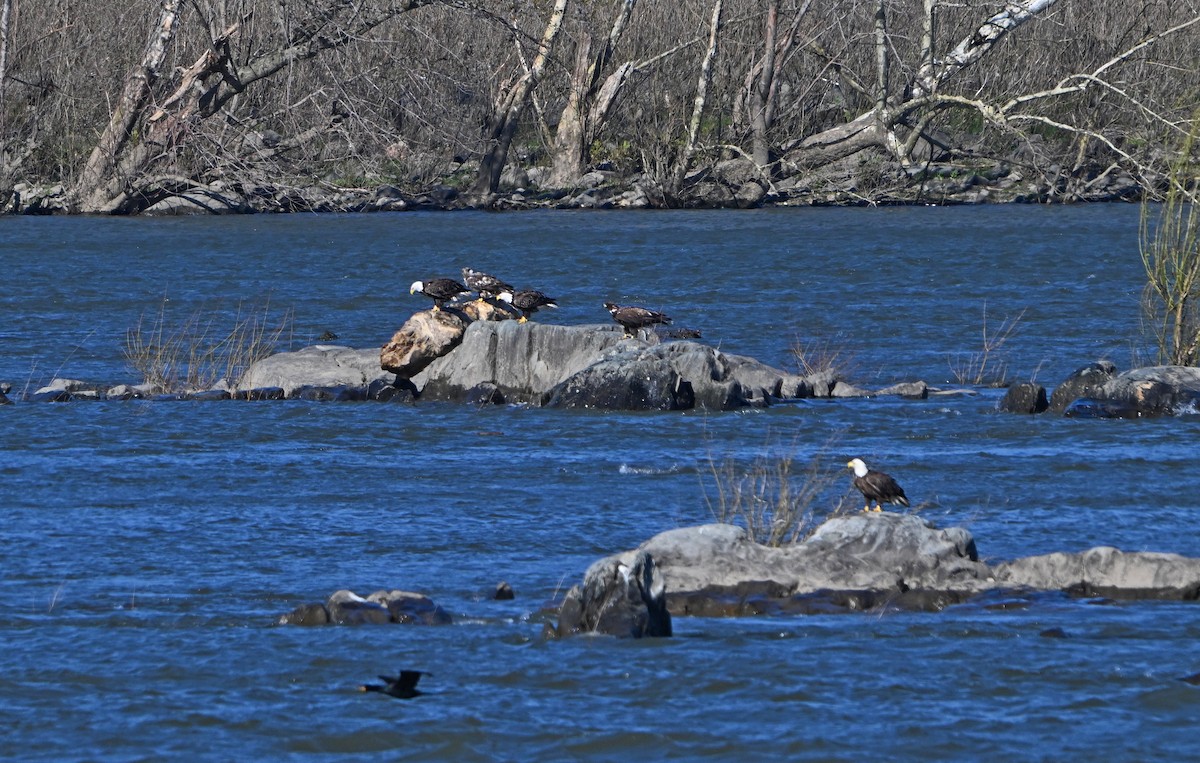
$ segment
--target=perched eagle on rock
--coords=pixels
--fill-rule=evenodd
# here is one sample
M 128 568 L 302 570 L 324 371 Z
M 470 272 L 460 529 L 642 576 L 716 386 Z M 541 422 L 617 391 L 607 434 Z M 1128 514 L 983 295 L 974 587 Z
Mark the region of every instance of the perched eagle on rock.
M 541 291 L 533 290 L 521 290 L 514 292 L 510 289 L 502 292 L 496 296 L 499 300 L 510 304 L 521 312 L 520 323 L 527 322 L 530 316 L 540 308 L 545 307 L 554 308 L 558 307 L 556 299 L 548 296 Z
M 494 299 L 504 292 L 514 292 L 514 287 L 492 275 L 474 270 L 468 267 L 462 269 L 463 280 L 468 289 L 477 293 L 478 297 L 483 300 Z
M 903 489 L 891 476 L 883 472 L 869 470 L 864 461 L 859 458 L 854 458 L 847 463 L 847 467 L 854 471 L 853 484 L 863 495 L 867 503 L 863 511 L 871 511 L 870 504 L 875 503 L 874 512 L 882 511 L 881 503 L 898 504 L 906 507 L 910 505 Z
M 633 336 L 639 329 L 658 324 L 670 324 L 673 320 L 663 313 L 637 306 L 620 306 L 616 304 L 607 302 L 603 305 L 610 313 L 615 322 L 622 326 L 626 336 Z
M 415 281 L 410 288 L 410 294 L 420 293 L 434 300 L 434 311 L 440 310 L 446 301 L 469 291 L 464 285 L 453 279 L 447 278 L 437 278 L 427 281 Z
M 412 670 L 401 670 L 399 676 L 378 676 L 384 683 L 383 685 L 369 684 L 360 686 L 359 690 L 365 692 L 376 692 L 383 693 L 396 698 L 407 699 L 413 698 L 424 693 L 416 688 L 416 686 L 422 675 L 428 675 L 424 671 Z

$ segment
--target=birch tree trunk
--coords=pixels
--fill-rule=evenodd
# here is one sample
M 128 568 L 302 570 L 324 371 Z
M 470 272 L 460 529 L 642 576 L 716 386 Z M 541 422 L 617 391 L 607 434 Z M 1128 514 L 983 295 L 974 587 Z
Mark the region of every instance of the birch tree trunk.
M 676 196 L 681 188 L 691 161 L 695 153 L 703 112 L 706 105 L 708 87 L 712 77 L 712 67 L 716 56 L 722 20 L 723 0 L 715 0 L 712 8 L 708 46 L 702 61 L 686 142 L 682 148 L 673 174 L 666 190 L 669 197 Z
M 91 153 L 78 182 L 76 195 L 79 212 L 102 212 L 110 199 L 117 194 L 119 187 L 125 179 L 117 175 L 118 160 L 133 136 L 135 126 L 141 117 L 150 97 L 168 48 L 175 35 L 179 12 L 180 0 L 164 0 L 158 22 L 147 44 L 141 61 L 128 75 L 123 91 L 114 108 L 109 122 Z
M 543 77 L 546 64 L 551 54 L 570 0 L 556 0 L 555 4 L 535 57 L 528 70 L 501 98 L 494 111 L 489 125 L 488 140 L 489 145 L 483 156 L 474 182 L 467 194 L 469 202 L 488 205 L 495 196 L 511 144 L 530 94 Z
M 910 91 L 900 99 L 884 98 L 881 106 L 880 95 L 886 88 L 887 50 L 881 50 L 877 40 L 877 66 L 876 101 L 872 109 L 850 121 L 794 142 L 787 150 L 789 159 L 803 166 L 817 166 L 841 159 L 868 148 L 881 148 L 897 154 L 901 161 L 906 161 L 905 149 L 911 149 L 920 131 L 914 131 L 909 140 L 901 142 L 892 130 L 897 123 L 918 108 L 934 103 L 932 99 L 945 82 L 992 51 L 1006 35 L 1053 7 L 1059 0 L 1010 0 L 1003 9 L 985 20 L 941 59 L 933 58 L 933 11 L 937 0 L 925 0 L 927 41 L 921 38 L 922 59 Z M 876 16 L 876 33 L 886 20 Z

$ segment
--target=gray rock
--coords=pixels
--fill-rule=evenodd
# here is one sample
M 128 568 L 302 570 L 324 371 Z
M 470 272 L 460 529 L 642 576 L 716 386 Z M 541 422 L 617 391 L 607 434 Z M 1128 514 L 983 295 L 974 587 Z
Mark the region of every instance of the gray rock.
M 1098 547 L 1079 553 L 1057 553 L 1023 558 L 997 565 L 995 571 L 997 584 L 1008 587 L 1020 587 L 1038 590 L 1072 590 L 1086 594 L 1129 599 L 1161 599 L 1194 600 L 1200 597 L 1200 559 L 1165 553 L 1148 552 L 1126 553 L 1111 547 Z
M 1045 388 L 1041 385 L 1031 382 L 1020 382 L 1010 386 L 998 406 L 999 410 L 1012 413 L 1033 414 L 1044 412 L 1049 407 Z
M 873 393 L 869 390 L 855 386 L 843 381 L 837 381 L 830 392 L 830 396 L 834 398 L 849 398 L 870 397 Z
M 902 397 L 908 399 L 927 399 L 929 395 L 929 389 L 927 383 L 923 381 L 916 381 L 914 382 L 904 382 L 885 387 L 876 391 L 874 395 L 890 395 Z
M 1122 373 L 1106 382 L 1097 390 L 1093 391 L 1092 396 L 1098 399 L 1123 403 L 1133 408 L 1138 416 L 1176 414 L 1185 411 L 1196 412 L 1196 405 L 1200 397 L 1200 368 L 1179 366 L 1155 366 L 1133 369 Z
M 421 373 L 413 377 L 413 383 L 420 389 L 422 400 L 462 401 L 469 391 L 485 383 L 494 384 L 508 402 L 542 402 L 547 392 L 562 380 L 605 357 L 606 353 L 624 340 L 615 328 L 588 326 L 566 326 L 531 322 L 501 321 L 497 322 L 476 322 L 467 327 L 461 344 L 450 353 L 434 361 Z
M 344 589 L 334 593 L 323 603 L 305 604 L 279 618 L 278 624 L 313 625 L 336 624 L 356 625 L 361 624 L 385 624 L 389 623 L 438 625 L 452 623 L 452 617 L 426 596 L 422 594 L 397 590 L 376 592 L 365 598 Z
M 328 345 L 315 345 L 293 352 L 278 353 L 252 364 L 237 387 L 239 392 L 271 387 L 281 388 L 286 396 L 302 386 L 317 386 L 332 387 L 341 385 L 364 386 L 381 379 L 388 382 L 394 381 L 395 375 L 380 369 L 378 349 L 352 349 L 347 347 Z
M 1071 402 L 1079 398 L 1092 396 L 1093 392 L 1116 375 L 1116 367 L 1111 361 L 1098 361 L 1073 372 L 1052 392 L 1049 404 L 1049 410 L 1055 413 L 1063 413 Z
M 595 562 L 586 572 L 582 586 L 574 586 L 567 594 L 560 610 L 556 634 L 562 636 L 585 633 L 637 638 L 646 637 L 667 637 L 672 635 L 671 618 L 666 606 L 664 581 L 650 554 L 640 551 L 631 554 L 627 561 L 612 557 Z
M 759 581 L 772 581 L 786 596 L 829 589 L 899 591 L 911 588 L 974 591 L 985 589 L 992 572 L 978 560 L 971 534 L 962 528 L 938 529 L 914 515 L 885 512 L 835 517 L 825 522 L 806 541 L 792 546 L 770 547 L 751 541 L 742 528 L 723 523 L 676 529 L 659 534 L 632 551 L 609 558 L 629 563 L 638 552 L 650 553 L 665 579 L 668 593 L 735 587 Z

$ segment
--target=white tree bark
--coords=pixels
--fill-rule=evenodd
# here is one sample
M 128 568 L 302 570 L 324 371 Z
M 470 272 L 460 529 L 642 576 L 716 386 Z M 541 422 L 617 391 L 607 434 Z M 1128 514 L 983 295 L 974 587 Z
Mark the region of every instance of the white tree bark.
M 682 149 L 668 190 L 672 196 L 680 189 L 695 151 L 703 113 L 706 104 L 708 87 L 712 77 L 712 68 L 717 52 L 720 29 L 721 29 L 723 4 L 722 0 L 714 0 L 711 18 L 708 47 L 702 62 L 686 142 Z

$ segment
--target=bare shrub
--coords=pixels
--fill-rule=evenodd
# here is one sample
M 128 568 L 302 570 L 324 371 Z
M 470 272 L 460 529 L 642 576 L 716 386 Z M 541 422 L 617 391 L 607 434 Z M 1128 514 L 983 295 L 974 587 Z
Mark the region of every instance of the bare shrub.
M 1198 112 L 1177 157 L 1170 165 L 1167 194 L 1156 216 L 1149 201 L 1142 204 L 1139 247 L 1147 279 L 1141 302 L 1143 317 L 1157 347 L 1160 362 L 1178 365 L 1196 364 L 1200 337 L 1200 234 L 1200 165 L 1192 154 L 1200 133 L 1200 112 Z
M 816 507 L 819 501 L 826 498 L 844 470 L 830 468 L 826 453 L 828 445 L 805 463 L 797 461 L 796 448 L 783 450 L 769 440 L 767 448 L 748 465 L 730 457 L 719 460 L 710 453 L 708 474 L 712 485 L 705 484 L 705 501 L 712 516 L 719 522 L 742 525 L 752 541 L 774 547 L 793 544 L 805 538 L 819 524 Z M 840 513 L 845 505 L 844 495 L 820 520 Z
M 211 389 L 223 380 L 229 388 L 235 388 L 251 365 L 273 353 L 281 337 L 288 331 L 292 321 L 291 310 L 286 311 L 276 324 L 270 320 L 269 303 L 257 310 L 238 304 L 228 329 L 217 328 L 228 318 L 216 313 L 207 314 L 201 310 L 194 311 L 176 325 L 169 325 L 165 299 L 149 323 L 145 315 L 126 334 L 123 351 L 126 361 L 155 392 L 174 393 Z
M 1006 316 L 998 326 L 989 326 L 986 301 L 983 310 L 981 349 L 976 352 L 961 354 L 950 357 L 949 362 L 951 372 L 958 384 L 981 385 L 1000 387 L 1007 385 L 1008 364 L 1001 351 L 1016 331 L 1026 311 L 1025 308 L 1015 316 Z
M 799 337 L 790 345 L 789 349 L 801 374 L 809 376 L 831 371 L 836 378 L 844 378 L 850 374 L 855 365 L 855 358 L 853 353 L 846 349 L 846 337 L 840 333 L 832 338 L 826 337 L 805 339 Z

